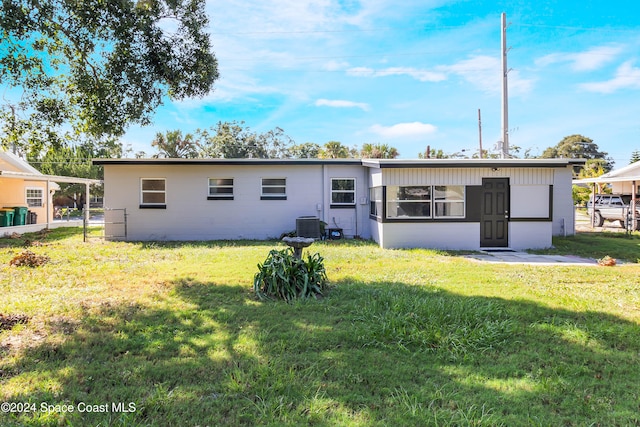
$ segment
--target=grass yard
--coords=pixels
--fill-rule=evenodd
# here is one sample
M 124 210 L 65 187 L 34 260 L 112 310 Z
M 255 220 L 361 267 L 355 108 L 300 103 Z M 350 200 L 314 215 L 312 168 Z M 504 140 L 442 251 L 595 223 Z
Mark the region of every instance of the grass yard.
M 617 426 L 640 425 L 640 239 L 637 235 L 607 248 L 606 254 L 629 262 L 613 267 L 501 265 L 480 263 L 452 253 L 424 250 L 382 250 L 372 243 L 357 241 L 319 242 L 309 248 L 323 255 L 332 290 L 322 299 L 291 303 L 259 302 L 252 293 L 253 274 L 277 242 L 137 243 L 101 242 L 83 243 L 81 231 L 62 229 L 47 234 L 0 240 L 0 397 L 2 426 L 214 426 L 223 425 L 412 426 L 581 426 L 590 425 Z M 595 235 L 555 241 L 559 251 L 580 247 L 578 255 L 599 257 Z M 33 268 L 8 265 L 27 246 L 36 254 L 50 257 L 46 264 Z M 623 244 L 630 255 L 615 252 Z

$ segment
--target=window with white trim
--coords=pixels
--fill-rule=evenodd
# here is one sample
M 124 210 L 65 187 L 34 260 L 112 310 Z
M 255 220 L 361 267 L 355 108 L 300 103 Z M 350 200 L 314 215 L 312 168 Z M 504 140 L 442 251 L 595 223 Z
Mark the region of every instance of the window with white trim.
M 355 207 L 355 178 L 331 178 L 331 207 Z
M 386 193 L 387 201 L 386 218 L 431 218 L 432 214 L 432 197 L 431 199 L 432 190 L 431 186 L 387 186 Z
M 233 200 L 234 196 L 233 189 L 234 191 L 234 178 L 209 178 L 208 183 L 208 200 Z
M 286 200 L 286 178 L 261 178 L 261 200 Z
M 166 207 L 166 178 L 141 178 L 141 207 L 147 207 L 151 208 L 156 207 L 161 208 Z
M 465 214 L 465 187 L 460 185 L 456 185 L 452 186 L 433 186 L 434 204 L 434 218 L 464 218 Z
M 26 188 L 26 203 L 28 207 L 43 207 L 43 189 L 34 187 L 32 188 Z

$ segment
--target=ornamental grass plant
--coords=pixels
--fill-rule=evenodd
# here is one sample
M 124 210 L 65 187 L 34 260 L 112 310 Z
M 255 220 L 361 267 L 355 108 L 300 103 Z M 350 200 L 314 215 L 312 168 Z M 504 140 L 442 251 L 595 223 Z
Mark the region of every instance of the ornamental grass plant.
M 293 249 L 288 248 L 283 250 L 271 250 L 266 260 L 258 266 L 258 272 L 254 277 L 254 291 L 261 300 L 272 298 L 287 301 L 322 296 L 326 288 L 327 277 L 324 265 L 324 260 L 318 252 L 305 258 L 295 258 Z

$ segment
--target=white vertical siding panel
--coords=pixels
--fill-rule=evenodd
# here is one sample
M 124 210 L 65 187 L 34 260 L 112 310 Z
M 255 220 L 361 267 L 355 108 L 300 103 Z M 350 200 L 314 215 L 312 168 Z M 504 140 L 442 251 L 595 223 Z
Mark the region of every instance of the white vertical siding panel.
M 550 168 L 500 168 L 494 171 L 490 168 L 395 168 L 381 170 L 381 185 L 481 185 L 483 177 L 509 178 L 512 185 L 553 185 L 554 170 Z

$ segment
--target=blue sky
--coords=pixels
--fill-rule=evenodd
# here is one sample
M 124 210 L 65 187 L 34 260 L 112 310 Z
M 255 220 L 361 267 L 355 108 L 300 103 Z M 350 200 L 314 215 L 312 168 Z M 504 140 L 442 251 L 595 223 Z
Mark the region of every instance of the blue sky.
M 242 120 L 255 131 L 263 132 L 279 126 L 298 143 L 336 140 L 350 146 L 381 142 L 397 147 L 401 158 L 414 158 L 428 146 L 449 153 L 478 150 L 478 108 L 481 112 L 483 148 L 492 150 L 501 136 L 500 14 L 507 13 L 510 143 L 536 156 L 566 136 L 577 133 L 591 138 L 621 167 L 628 163 L 633 150 L 640 149 L 640 3 L 628 1 L 623 8 L 607 1 L 540 0 L 536 1 L 430 0 L 210 0 L 207 7 L 211 22 L 210 30 L 221 77 L 212 93 L 204 98 L 165 103 L 156 113 L 152 127 L 130 129 L 122 140 L 136 151 L 154 152 L 149 143 L 157 132 L 180 129 L 185 133 L 215 125 L 219 121 Z

